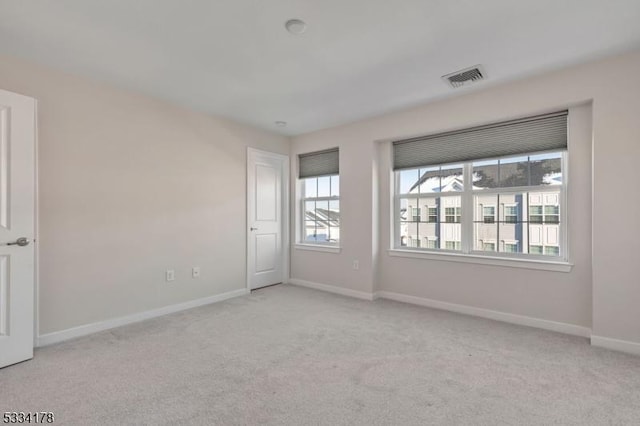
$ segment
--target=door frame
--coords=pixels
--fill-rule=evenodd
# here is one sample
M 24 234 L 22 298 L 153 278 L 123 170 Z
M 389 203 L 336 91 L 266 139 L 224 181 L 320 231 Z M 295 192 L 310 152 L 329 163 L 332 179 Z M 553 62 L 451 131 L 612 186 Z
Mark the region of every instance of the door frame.
M 282 263 L 283 283 L 288 282 L 290 277 L 289 265 L 290 247 L 289 216 L 290 218 L 289 205 L 289 186 L 290 160 L 288 155 L 271 152 L 247 146 L 246 169 L 245 224 L 246 242 L 246 249 L 245 253 L 246 261 L 246 287 L 247 293 L 251 292 L 250 280 L 251 272 L 251 268 L 249 262 L 249 249 L 251 242 L 251 235 L 249 231 L 250 224 L 249 221 L 249 200 L 250 186 L 249 175 L 251 154 L 257 154 L 281 160 L 282 165 L 281 194 L 281 200 L 282 228 L 281 232 L 282 238 Z

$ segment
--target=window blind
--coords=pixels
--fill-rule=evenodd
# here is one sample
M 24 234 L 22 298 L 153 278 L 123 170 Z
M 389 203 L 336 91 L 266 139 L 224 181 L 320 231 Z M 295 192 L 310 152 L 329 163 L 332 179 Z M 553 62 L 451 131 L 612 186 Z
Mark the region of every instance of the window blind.
M 339 149 L 336 148 L 326 150 L 302 154 L 299 155 L 299 178 L 306 178 L 330 175 L 334 175 L 339 173 Z
M 455 163 L 503 156 L 555 150 L 562 150 L 567 148 L 567 110 L 559 112 L 455 131 L 393 142 L 393 168 L 396 170 L 441 164 Z

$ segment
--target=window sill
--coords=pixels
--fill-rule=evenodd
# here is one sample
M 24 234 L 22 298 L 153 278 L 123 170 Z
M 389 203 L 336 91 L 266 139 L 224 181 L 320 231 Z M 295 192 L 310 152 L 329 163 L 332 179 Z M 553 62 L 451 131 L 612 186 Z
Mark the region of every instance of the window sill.
M 323 252 L 332 253 L 340 253 L 341 249 L 339 246 L 335 246 L 315 244 L 303 244 L 297 243 L 299 244 L 295 244 L 295 250 L 303 250 Z
M 572 270 L 573 264 L 568 262 L 558 261 L 548 261 L 525 259 L 516 259 L 500 257 L 482 256 L 466 254 L 421 252 L 412 250 L 392 249 L 388 249 L 388 255 L 394 257 L 402 257 L 422 259 L 444 261 L 478 264 L 529 269 L 562 272 L 568 273 Z

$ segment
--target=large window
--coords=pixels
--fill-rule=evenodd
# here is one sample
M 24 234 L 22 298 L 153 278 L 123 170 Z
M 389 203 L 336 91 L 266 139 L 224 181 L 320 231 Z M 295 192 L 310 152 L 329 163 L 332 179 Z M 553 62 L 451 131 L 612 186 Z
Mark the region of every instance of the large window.
M 298 218 L 299 228 L 298 243 L 304 244 L 327 245 L 338 246 L 340 241 L 340 195 L 339 191 L 340 185 L 338 160 L 338 149 L 329 150 L 299 155 L 299 214 Z
M 495 256 L 566 260 L 566 139 L 566 111 L 464 130 L 394 142 L 394 168 L 395 172 L 394 201 L 394 247 L 399 249 Z
M 564 152 L 552 152 L 540 154 L 468 162 L 460 164 L 396 171 L 396 216 L 397 248 L 416 248 L 471 253 L 504 253 L 509 256 L 528 255 L 547 257 L 561 257 L 564 228 L 562 217 L 565 188 L 563 176 Z M 413 243 L 421 239 L 434 242 L 423 246 Z M 426 206 L 427 215 L 419 215 L 420 208 L 415 206 Z

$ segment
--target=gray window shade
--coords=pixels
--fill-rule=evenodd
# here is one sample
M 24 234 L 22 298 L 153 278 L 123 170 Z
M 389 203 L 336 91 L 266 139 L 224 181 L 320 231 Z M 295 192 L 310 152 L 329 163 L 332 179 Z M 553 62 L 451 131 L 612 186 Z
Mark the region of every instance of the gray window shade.
M 299 178 L 305 178 L 331 175 L 339 174 L 339 148 L 334 148 L 332 149 L 309 153 L 299 155 Z
M 567 148 L 567 111 L 560 112 L 455 131 L 393 142 L 394 162 L 394 170 L 411 168 L 441 164 L 454 163 L 496 157 L 554 150 L 562 150 Z

